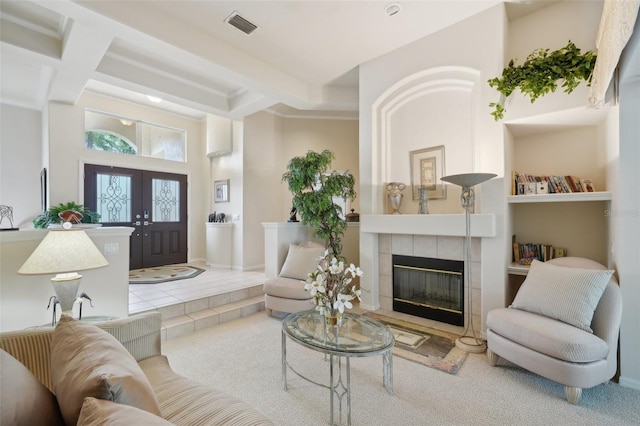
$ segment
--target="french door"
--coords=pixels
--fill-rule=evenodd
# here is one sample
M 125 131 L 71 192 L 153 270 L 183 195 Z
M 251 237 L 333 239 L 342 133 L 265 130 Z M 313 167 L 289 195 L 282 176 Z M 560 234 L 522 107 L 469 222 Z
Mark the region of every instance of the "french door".
M 84 199 L 85 207 L 100 213 L 102 226 L 122 226 L 135 227 L 130 239 L 130 269 L 135 269 L 187 262 L 187 181 L 185 175 L 85 164 Z

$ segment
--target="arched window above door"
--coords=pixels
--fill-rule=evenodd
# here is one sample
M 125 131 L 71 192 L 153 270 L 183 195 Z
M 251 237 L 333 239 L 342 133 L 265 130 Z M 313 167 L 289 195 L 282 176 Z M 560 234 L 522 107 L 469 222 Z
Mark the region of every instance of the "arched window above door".
M 123 136 L 113 132 L 95 129 L 96 130 L 91 130 L 85 131 L 85 146 L 90 149 L 121 153 L 124 154 L 137 155 L 137 147 L 133 143 Z

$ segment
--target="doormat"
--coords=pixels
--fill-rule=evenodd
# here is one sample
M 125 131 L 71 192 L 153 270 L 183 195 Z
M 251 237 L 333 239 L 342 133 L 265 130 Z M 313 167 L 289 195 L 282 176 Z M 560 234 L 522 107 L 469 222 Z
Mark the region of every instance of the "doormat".
M 129 284 L 155 284 L 178 280 L 192 278 L 204 272 L 204 270 L 193 266 L 175 265 L 168 266 L 163 266 L 138 269 L 129 271 Z
M 395 338 L 393 354 L 402 358 L 442 371 L 451 374 L 456 374 L 467 357 L 467 352 L 455 347 L 455 340 L 460 336 L 415 324 L 367 311 L 364 315 L 383 323 L 391 330 Z

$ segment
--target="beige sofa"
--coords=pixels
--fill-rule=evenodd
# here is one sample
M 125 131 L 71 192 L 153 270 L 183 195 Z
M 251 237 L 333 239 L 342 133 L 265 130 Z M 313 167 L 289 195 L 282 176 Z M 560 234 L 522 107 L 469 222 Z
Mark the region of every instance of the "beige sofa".
M 194 382 L 173 372 L 166 357 L 161 354 L 161 314 L 153 312 L 112 321 L 90 325 L 76 321 L 59 322 L 58 328 L 67 327 L 67 346 L 62 346 L 59 329 L 54 340 L 54 328 L 39 328 L 0 334 L 1 361 L 2 387 L 1 402 L 3 424 L 76 424 L 75 419 L 70 422 L 62 402 L 84 385 L 77 359 L 78 351 L 69 347 L 77 345 L 76 341 L 113 340 L 107 344 L 120 347 L 111 351 L 98 348 L 90 357 L 102 360 L 112 358 L 111 364 L 121 364 L 120 359 L 129 358 L 132 368 L 142 372 L 142 387 L 150 385 L 150 399 L 136 395 L 137 387 L 128 377 L 118 382 L 118 371 L 97 371 L 98 379 L 105 379 L 109 388 L 105 397 L 81 397 L 82 410 L 77 406 L 73 415 L 80 415 L 77 424 L 92 425 L 129 424 L 224 425 L 273 425 L 268 419 L 245 402 L 219 391 Z M 66 389 L 59 382 L 68 380 Z M 101 335 L 97 338 L 92 337 L 94 331 Z M 53 360 L 62 356 L 70 359 Z M 55 388 L 59 394 L 52 396 Z M 84 381 L 96 380 L 95 376 Z

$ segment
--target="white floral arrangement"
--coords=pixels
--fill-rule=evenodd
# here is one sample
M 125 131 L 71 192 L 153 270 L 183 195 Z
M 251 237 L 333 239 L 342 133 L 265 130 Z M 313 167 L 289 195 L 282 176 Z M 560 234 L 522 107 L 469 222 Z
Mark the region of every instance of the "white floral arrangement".
M 360 300 L 361 291 L 351 284 L 355 276 L 360 277 L 364 274 L 361 269 L 352 263 L 347 267 L 345 267 L 345 262 L 329 255 L 329 251 L 326 250 L 323 257 L 319 258 L 318 269 L 310 273 L 305 285 L 305 290 L 310 291 L 315 302 L 316 308 L 320 313 L 334 315 L 338 312 L 343 313 L 345 309 L 350 309 L 354 306 L 351 302 L 355 299 Z

